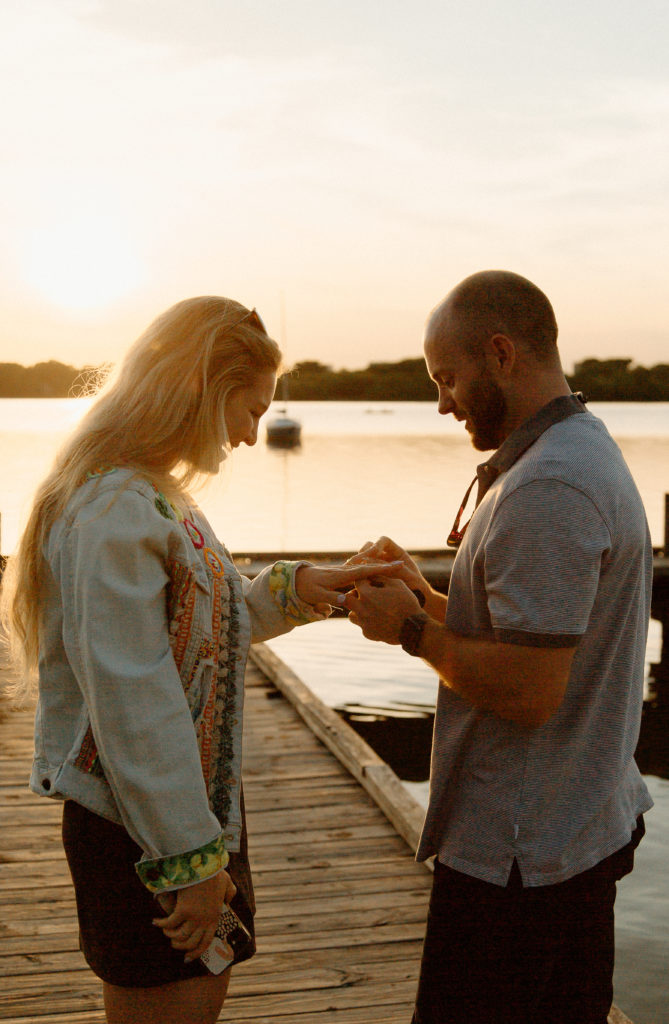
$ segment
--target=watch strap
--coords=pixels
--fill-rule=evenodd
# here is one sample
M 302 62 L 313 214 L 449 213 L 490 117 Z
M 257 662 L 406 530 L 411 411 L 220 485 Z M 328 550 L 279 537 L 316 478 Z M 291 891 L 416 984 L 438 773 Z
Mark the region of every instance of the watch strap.
M 425 612 L 413 614 L 405 618 L 400 631 L 399 640 L 402 647 L 407 653 L 414 656 L 418 655 L 418 652 L 424 629 L 429 616 Z

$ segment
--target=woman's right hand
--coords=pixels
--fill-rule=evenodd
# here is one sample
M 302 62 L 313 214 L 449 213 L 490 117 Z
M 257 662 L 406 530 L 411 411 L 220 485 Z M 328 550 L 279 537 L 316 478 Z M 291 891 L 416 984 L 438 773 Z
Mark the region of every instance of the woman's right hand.
M 161 897 L 161 902 L 167 902 L 166 897 L 171 897 L 173 908 L 167 917 L 154 919 L 153 923 L 161 928 L 175 949 L 185 951 L 185 962 L 191 962 L 203 954 L 213 940 L 224 903 L 228 905 L 236 892 L 236 887 L 226 871 L 222 871 L 210 878 Z

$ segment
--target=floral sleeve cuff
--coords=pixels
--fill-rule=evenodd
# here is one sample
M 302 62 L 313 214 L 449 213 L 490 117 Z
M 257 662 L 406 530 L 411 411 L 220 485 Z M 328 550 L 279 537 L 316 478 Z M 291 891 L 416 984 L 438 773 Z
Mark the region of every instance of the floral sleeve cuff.
M 224 845 L 223 834 L 202 847 L 183 853 L 159 858 L 139 861 L 135 866 L 139 878 L 150 892 L 157 893 L 173 890 L 206 880 L 226 867 L 229 861 L 229 855 Z
M 291 626 L 296 626 L 323 619 L 328 617 L 316 611 L 312 606 L 300 600 L 295 587 L 295 577 L 297 569 L 302 565 L 311 564 L 304 561 L 278 561 L 273 565 L 269 578 L 269 589 L 273 599 Z

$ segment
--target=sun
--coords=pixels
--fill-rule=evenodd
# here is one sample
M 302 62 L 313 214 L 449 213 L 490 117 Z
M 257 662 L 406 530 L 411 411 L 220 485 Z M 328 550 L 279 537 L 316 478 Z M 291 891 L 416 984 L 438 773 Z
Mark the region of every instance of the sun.
M 50 302 L 71 311 L 84 313 L 111 305 L 138 287 L 144 278 L 143 266 L 129 235 L 111 215 L 96 213 L 86 214 L 78 213 L 49 222 L 33 231 L 26 248 L 24 264 L 24 273 L 28 284 Z

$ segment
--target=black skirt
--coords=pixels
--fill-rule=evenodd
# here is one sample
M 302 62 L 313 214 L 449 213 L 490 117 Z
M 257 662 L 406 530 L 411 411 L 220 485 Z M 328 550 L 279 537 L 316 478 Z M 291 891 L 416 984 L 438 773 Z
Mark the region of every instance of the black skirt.
M 185 952 L 173 949 L 169 940 L 158 926 L 151 924 L 154 917 L 165 916 L 156 899 L 139 880 L 134 866 L 141 858 L 143 852 L 122 827 L 99 816 L 72 800 L 65 800 L 62 833 L 64 847 L 74 886 L 79 924 L 79 944 L 86 961 L 97 976 L 108 983 L 122 987 L 151 987 L 210 973 L 199 959 L 188 964 L 184 962 Z M 238 890 L 230 904 L 251 935 L 252 941 L 236 958 L 235 963 L 248 959 L 255 953 L 254 922 L 255 905 L 248 856 L 246 830 L 243 826 L 240 852 L 231 854 L 227 870 Z

